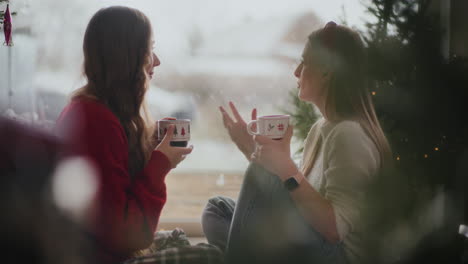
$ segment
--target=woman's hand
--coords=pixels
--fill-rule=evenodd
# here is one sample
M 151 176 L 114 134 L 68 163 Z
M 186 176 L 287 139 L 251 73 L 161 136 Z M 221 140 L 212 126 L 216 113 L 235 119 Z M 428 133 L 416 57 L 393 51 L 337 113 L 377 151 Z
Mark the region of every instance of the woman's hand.
M 298 170 L 295 164 L 291 158 L 290 149 L 290 144 L 293 133 L 293 126 L 289 125 L 287 130 L 283 138 L 279 140 L 274 140 L 267 137 L 258 135 L 253 137 L 257 145 L 255 151 L 252 155 L 251 159 L 252 161 L 261 165 L 266 169 L 272 173 L 277 175 L 283 180 L 285 180 L 298 172 Z
M 158 135 L 158 133 L 159 127 L 157 122 L 155 122 L 153 129 L 152 127 L 153 132 L 151 138 L 151 148 L 154 149 L 161 143 L 161 140 L 159 140 Z
M 247 131 L 247 124 L 240 115 L 237 109 L 233 103 L 229 101 L 229 105 L 233 113 L 234 119 L 230 117 L 230 116 L 222 106 L 219 107 L 223 117 L 224 126 L 227 129 L 231 139 L 237 146 L 246 157 L 249 161 L 255 148 L 255 143 L 252 136 Z M 252 120 L 256 120 L 257 113 L 256 109 L 253 109 L 251 115 Z M 251 127 L 255 130 L 256 129 L 255 125 Z
M 151 140 L 152 145 L 152 149 L 154 149 L 161 143 L 162 139 L 159 139 L 158 135 L 159 127 L 159 123 L 157 122 L 155 122 L 152 129 L 153 131 L 151 138 L 152 142 Z M 166 117 L 161 120 L 174 120 L 174 118 L 170 117 Z
M 186 155 L 190 154 L 193 150 L 193 146 L 191 146 L 186 148 L 182 147 L 174 147 L 170 145 L 170 141 L 172 140 L 175 127 L 174 125 L 170 125 L 166 134 L 160 143 L 155 149 L 156 150 L 160 151 L 165 154 L 168 158 L 171 164 L 172 168 L 176 168 L 179 163 L 185 159 Z

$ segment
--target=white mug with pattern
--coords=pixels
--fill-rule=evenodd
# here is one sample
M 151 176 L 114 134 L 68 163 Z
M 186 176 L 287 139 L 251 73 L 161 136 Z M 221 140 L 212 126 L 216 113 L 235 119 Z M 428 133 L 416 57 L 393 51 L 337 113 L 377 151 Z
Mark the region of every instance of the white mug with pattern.
M 162 140 L 168 129 L 170 124 L 176 126 L 173 133 L 173 137 L 171 141 L 171 146 L 186 147 L 190 138 L 190 125 L 191 121 L 187 119 L 166 118 L 157 121 L 158 125 L 158 140 Z
M 249 122 L 247 126 L 247 130 L 250 135 L 259 135 L 266 136 L 272 139 L 281 139 L 284 135 L 287 129 L 288 129 L 290 116 L 288 115 L 271 115 L 267 116 L 261 116 L 256 119 L 258 120 L 253 120 Z M 253 131 L 252 128 L 255 123 L 258 131 Z

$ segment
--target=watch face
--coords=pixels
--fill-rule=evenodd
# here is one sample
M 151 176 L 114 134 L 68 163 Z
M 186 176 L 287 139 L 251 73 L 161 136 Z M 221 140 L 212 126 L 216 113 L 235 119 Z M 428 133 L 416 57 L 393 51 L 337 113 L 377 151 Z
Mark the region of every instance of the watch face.
M 285 187 L 290 191 L 291 191 L 297 188 L 299 185 L 295 178 L 292 177 L 288 179 L 284 182 Z

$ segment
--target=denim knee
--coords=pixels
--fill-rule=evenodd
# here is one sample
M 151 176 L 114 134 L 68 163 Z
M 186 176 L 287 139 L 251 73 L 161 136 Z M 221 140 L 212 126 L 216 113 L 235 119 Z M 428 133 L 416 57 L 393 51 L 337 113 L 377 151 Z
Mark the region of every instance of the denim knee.
M 226 218 L 232 218 L 235 206 L 235 201 L 232 199 L 227 197 L 221 196 L 217 196 L 209 199 L 207 204 L 203 212 L 202 219 L 202 223 L 204 220 L 204 218 L 209 217 L 215 215 L 219 217 Z
M 203 212 L 202 217 L 202 225 L 203 231 L 209 243 L 218 247 L 223 251 L 225 250 L 227 244 L 228 236 L 233 214 L 235 206 L 235 202 L 231 199 L 226 197 L 218 196 L 210 199 L 209 200 Z

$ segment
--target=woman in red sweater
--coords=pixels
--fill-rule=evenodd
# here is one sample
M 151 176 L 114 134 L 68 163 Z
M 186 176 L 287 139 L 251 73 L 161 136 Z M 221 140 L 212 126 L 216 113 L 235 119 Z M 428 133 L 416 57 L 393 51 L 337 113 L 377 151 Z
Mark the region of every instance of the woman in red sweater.
M 127 259 L 137 250 L 146 248 L 151 244 L 161 211 L 166 201 L 165 177 L 170 170 L 178 165 L 192 150 L 192 146 L 188 148 L 172 147 L 169 144 L 174 127 L 169 129 L 166 137 L 159 143 L 154 140 L 154 128 L 144 107 L 144 100 L 154 68 L 160 65 L 159 59 L 152 51 L 153 41 L 150 21 L 144 14 L 135 9 L 124 7 L 109 7 L 99 11 L 93 16 L 86 29 L 83 46 L 84 58 L 84 73 L 88 83 L 74 93 L 71 101 L 64 109 L 57 121 L 56 131 L 69 145 L 73 153 L 87 157 L 96 169 L 98 180 L 98 189 L 94 202 L 89 211 L 85 228 L 97 245 L 98 255 L 102 263 L 117 262 Z

